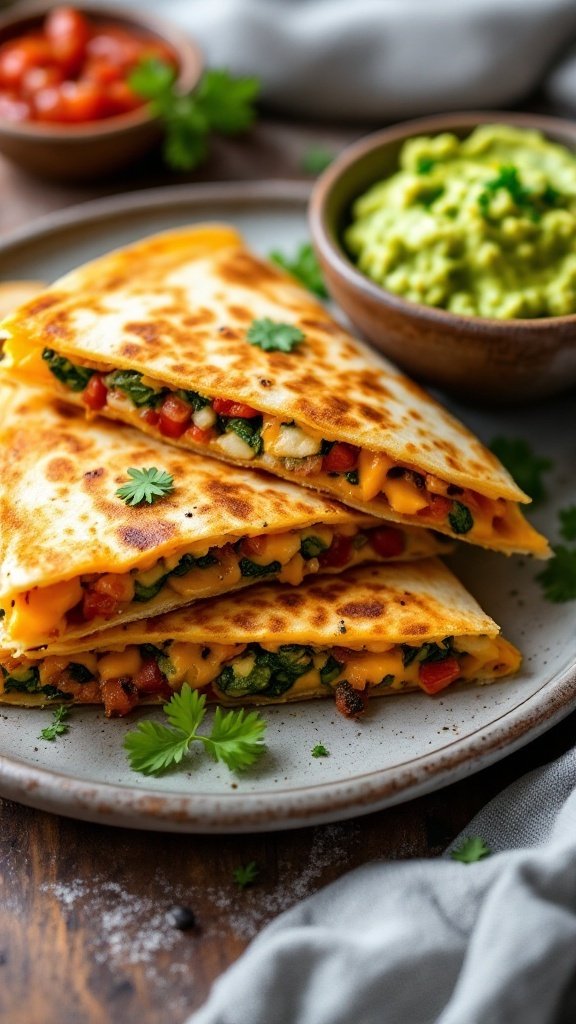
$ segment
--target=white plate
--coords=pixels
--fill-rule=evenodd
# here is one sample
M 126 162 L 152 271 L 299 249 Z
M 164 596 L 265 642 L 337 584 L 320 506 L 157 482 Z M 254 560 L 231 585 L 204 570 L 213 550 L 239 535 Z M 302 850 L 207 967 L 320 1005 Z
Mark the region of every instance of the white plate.
M 540 566 L 527 559 L 488 554 L 463 545 L 452 563 L 464 582 L 525 655 L 524 669 L 516 678 L 487 687 L 445 693 L 434 700 L 419 694 L 373 701 L 362 724 L 340 718 L 330 700 L 266 709 L 268 752 L 254 772 L 237 778 L 200 756 L 192 760 L 188 769 L 155 780 L 133 774 L 127 766 L 121 740 L 135 719 L 106 721 L 97 709 L 72 709 L 70 733 L 52 743 L 37 738 L 51 716 L 44 711 L 4 708 L 0 718 L 0 795 L 40 808 L 107 824 L 186 832 L 221 832 L 271 830 L 338 820 L 404 801 L 475 772 L 528 742 L 565 716 L 576 704 L 576 639 L 573 604 L 551 605 L 544 601 L 533 577 Z M 304 186 L 274 182 L 242 185 L 186 186 L 105 199 L 46 218 L 0 245 L 0 279 L 40 278 L 51 280 L 85 260 L 151 232 L 199 220 L 227 220 L 240 229 L 255 249 L 264 254 L 275 248 L 290 251 L 307 238 Z M 524 412 L 478 414 L 468 409 L 455 410 L 486 442 L 499 433 L 527 438 L 539 452 L 555 459 L 548 483 L 553 500 L 532 516 L 537 527 L 556 537 L 556 509 L 576 500 L 573 476 L 576 459 L 576 413 L 573 399 Z M 327 759 L 312 759 L 311 748 L 320 741 L 331 751 Z

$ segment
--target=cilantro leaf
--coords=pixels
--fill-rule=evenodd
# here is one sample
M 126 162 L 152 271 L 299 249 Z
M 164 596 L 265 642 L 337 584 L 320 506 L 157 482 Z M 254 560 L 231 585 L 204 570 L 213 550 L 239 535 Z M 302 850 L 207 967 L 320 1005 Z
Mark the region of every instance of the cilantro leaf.
M 522 438 L 507 438 L 500 436 L 493 439 L 489 446 L 491 450 L 500 460 L 513 477 L 517 484 L 532 498 L 534 503 L 542 502 L 548 497 L 542 480 L 543 473 L 551 469 L 553 464 L 549 458 L 539 456 L 534 453 L 530 445 Z
M 576 599 L 576 549 L 570 549 L 562 545 L 553 547 L 554 554 L 552 558 L 547 564 L 544 570 L 535 577 L 543 589 L 545 598 L 552 603 L 561 603 Z
M 305 334 L 298 328 L 293 325 L 272 321 L 269 317 L 254 320 L 248 329 L 247 336 L 249 343 L 266 351 L 275 351 L 290 352 L 305 340 Z
M 450 855 L 452 859 L 464 863 L 474 863 L 490 855 L 492 851 L 490 849 L 482 838 L 476 836 L 474 837 L 466 837 L 463 841 L 460 846 L 451 851 Z
M 559 518 L 561 523 L 560 530 L 561 535 L 567 540 L 576 540 L 576 505 L 573 505 L 559 511 Z
M 145 501 L 150 505 L 159 498 L 166 497 L 173 489 L 173 476 L 155 467 L 139 469 L 131 468 L 127 469 L 127 475 L 132 478 L 132 482 L 124 485 L 116 490 L 116 495 L 131 506 L 135 506 Z
M 252 861 L 247 864 L 239 866 L 233 870 L 233 877 L 238 886 L 243 889 L 254 883 L 260 872 L 256 862 Z
M 42 729 L 38 738 L 50 741 L 54 741 L 58 735 L 65 734 L 69 728 L 69 723 L 64 720 L 68 717 L 69 709 L 66 705 L 62 705 L 54 710 L 52 723 L 48 726 Z
M 329 756 L 329 752 L 326 747 L 322 744 L 317 744 L 312 748 L 311 753 L 314 758 L 318 758 L 325 757 Z
M 328 298 L 328 293 L 317 258 L 311 243 L 302 243 L 296 252 L 295 256 L 291 258 L 276 250 L 270 253 L 271 260 L 289 273 L 314 294 L 323 299 Z
M 311 147 L 302 155 L 301 162 L 301 168 L 306 174 L 313 175 L 319 175 L 331 164 L 334 159 L 334 154 L 325 147 L 317 145 Z
M 224 763 L 231 771 L 239 771 L 251 766 L 264 751 L 264 734 L 266 726 L 258 713 L 254 711 L 248 713 L 243 710 L 225 712 L 217 706 L 212 729 L 209 737 L 199 736 L 207 750 L 215 760 Z
M 167 63 L 152 57 L 140 62 L 129 77 L 129 85 L 139 95 L 150 102 L 152 111 L 162 120 L 165 130 L 164 157 L 169 166 L 179 171 L 195 169 L 207 156 L 209 151 L 209 138 L 211 133 L 236 134 L 246 131 L 255 119 L 255 104 L 260 88 L 259 80 L 253 77 L 235 78 L 226 70 L 212 69 L 205 72 L 194 93 L 183 95 L 178 92 L 173 68 Z
M 264 721 L 256 711 L 246 714 L 243 710 L 224 713 L 220 708 L 216 709 L 212 730 L 208 736 L 197 731 L 204 720 L 206 697 L 185 683 L 180 693 L 174 694 L 163 709 L 171 727 L 148 721 L 140 722 L 136 729 L 126 734 L 124 742 L 131 768 L 144 774 L 156 774 L 181 763 L 194 741 L 200 741 L 215 760 L 224 763 L 232 772 L 251 766 L 265 750 L 263 738 L 266 726 Z

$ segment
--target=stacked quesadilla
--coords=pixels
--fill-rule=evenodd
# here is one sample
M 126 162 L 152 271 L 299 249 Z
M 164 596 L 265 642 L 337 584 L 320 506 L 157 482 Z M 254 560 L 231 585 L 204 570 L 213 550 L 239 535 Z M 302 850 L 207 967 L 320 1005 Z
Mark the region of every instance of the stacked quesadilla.
M 518 505 L 529 500 L 493 455 L 464 427 L 391 365 L 350 336 L 291 278 L 252 255 L 234 230 L 211 224 L 152 237 L 73 271 L 3 321 L 2 457 L 0 564 L 0 605 L 4 611 L 0 641 L 0 701 L 7 703 L 104 702 L 107 714 L 126 714 L 134 705 L 164 700 L 186 682 L 224 703 L 287 701 L 335 693 L 340 710 L 353 715 L 363 710 L 367 696 L 418 687 L 431 694 L 458 681 L 488 680 L 516 671 L 521 657 L 435 555 L 450 550 L 452 537 L 507 553 L 549 554 L 547 542 L 524 518 Z M 133 504 L 122 496 L 131 475 L 153 472 L 165 487 Z

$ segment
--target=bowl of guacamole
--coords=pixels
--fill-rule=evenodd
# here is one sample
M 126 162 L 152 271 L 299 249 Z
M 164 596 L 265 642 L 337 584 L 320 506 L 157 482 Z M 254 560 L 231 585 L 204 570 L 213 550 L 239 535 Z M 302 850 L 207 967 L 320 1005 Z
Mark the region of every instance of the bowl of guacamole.
M 360 141 L 345 151 L 318 181 L 310 205 L 310 222 L 316 248 L 331 292 L 366 337 L 415 376 L 464 396 L 492 402 L 517 402 L 553 394 L 576 383 L 576 125 L 559 119 L 521 114 L 448 114 L 398 125 Z

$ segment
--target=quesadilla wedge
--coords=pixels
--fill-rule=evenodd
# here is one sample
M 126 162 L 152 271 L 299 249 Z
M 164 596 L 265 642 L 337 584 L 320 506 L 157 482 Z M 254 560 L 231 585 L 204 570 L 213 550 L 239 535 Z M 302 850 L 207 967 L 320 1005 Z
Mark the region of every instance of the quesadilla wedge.
M 186 682 L 223 704 L 270 704 L 334 695 L 339 710 L 352 717 L 363 712 L 368 696 L 420 689 L 431 695 L 458 681 L 486 682 L 516 671 L 521 661 L 519 652 L 498 634 L 500 630 L 443 564 L 434 558 L 412 563 L 357 567 L 337 576 L 309 577 L 297 589 L 276 583 L 255 586 L 240 594 L 220 597 L 144 621 L 133 622 L 84 639 L 57 642 L 46 651 L 34 651 L 24 658 L 1 657 L 0 702 L 42 704 L 52 701 L 104 704 L 107 715 L 124 715 L 138 704 L 165 701 Z
M 6 637 L 17 650 L 95 632 L 114 622 L 147 617 L 274 576 L 296 585 L 309 572 L 340 570 L 347 565 L 389 557 L 418 557 L 438 551 L 445 545 L 427 531 L 393 527 L 275 478 L 181 452 L 130 429 L 120 430 L 104 421 L 87 425 L 82 413 L 44 392 L 4 385 L 0 390 L 0 523 L 0 604 Z M 150 467 L 173 478 L 171 489 L 152 504 L 127 505 L 118 492 L 119 486 L 128 483 L 128 468 Z
M 517 503 L 530 501 L 494 456 L 467 429 L 389 363 L 353 338 L 290 276 L 252 255 L 237 232 L 222 224 L 189 227 L 154 236 L 100 258 L 65 276 L 4 320 L 5 372 L 46 386 L 89 411 L 135 425 L 144 432 L 200 453 L 271 473 L 324 492 L 359 510 L 393 521 L 423 526 L 496 550 L 548 556 L 548 543 L 524 520 Z

